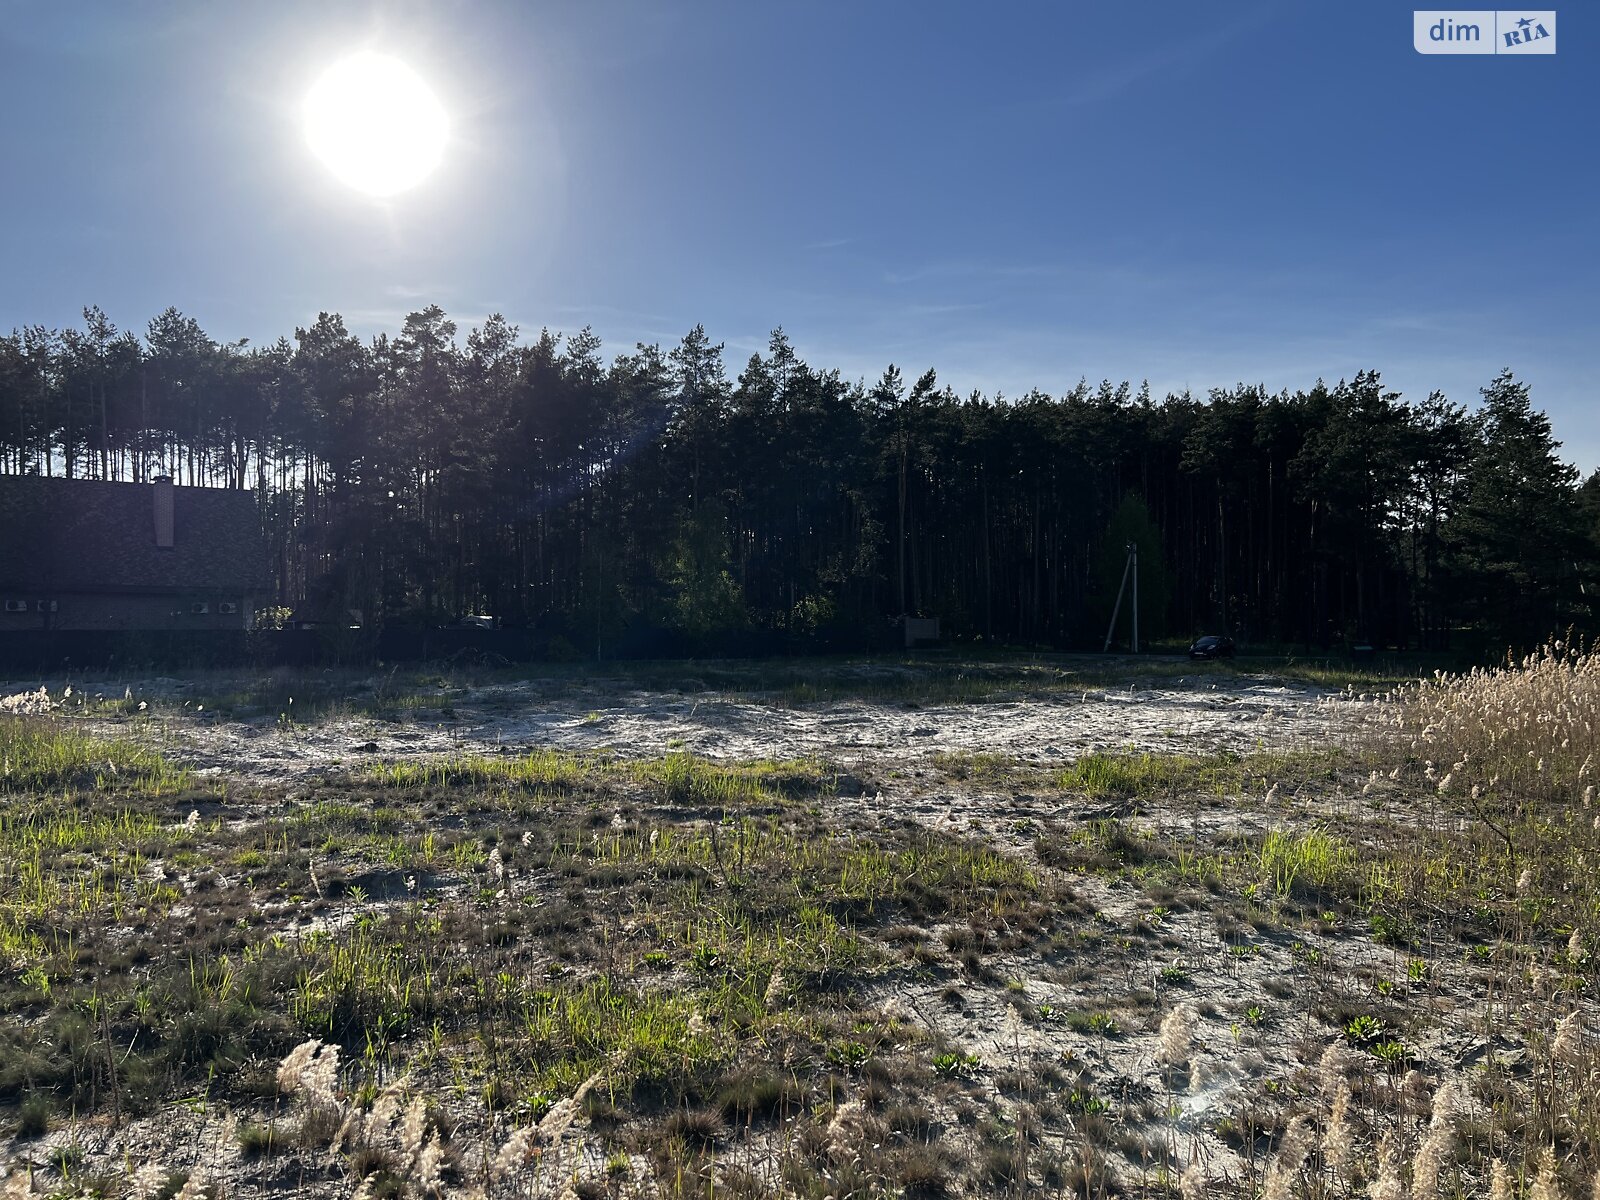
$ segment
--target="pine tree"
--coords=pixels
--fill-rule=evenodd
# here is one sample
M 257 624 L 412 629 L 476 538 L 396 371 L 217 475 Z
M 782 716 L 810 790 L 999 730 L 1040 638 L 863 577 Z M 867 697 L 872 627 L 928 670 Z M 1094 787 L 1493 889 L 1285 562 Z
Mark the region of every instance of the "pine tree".
M 1478 445 L 1467 470 L 1465 502 L 1449 527 L 1448 538 L 1466 601 L 1462 615 L 1475 618 L 1491 637 L 1524 649 L 1561 629 L 1585 612 L 1582 571 L 1589 550 L 1576 490 L 1577 470 L 1559 458 L 1548 418 L 1531 407 L 1529 388 L 1505 369 L 1482 391 L 1483 407 L 1474 417 Z

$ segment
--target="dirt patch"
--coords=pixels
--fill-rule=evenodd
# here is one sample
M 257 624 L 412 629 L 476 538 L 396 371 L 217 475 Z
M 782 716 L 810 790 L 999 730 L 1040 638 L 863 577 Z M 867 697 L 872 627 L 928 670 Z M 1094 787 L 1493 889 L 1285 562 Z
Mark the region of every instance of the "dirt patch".
M 101 732 L 150 740 L 203 772 L 225 772 L 260 781 L 284 781 L 344 768 L 369 758 L 410 759 L 452 754 L 512 753 L 540 748 L 653 757 L 677 751 L 726 760 L 821 758 L 848 767 L 864 763 L 889 769 L 942 753 L 985 753 L 1038 764 L 1067 763 L 1094 750 L 1209 753 L 1337 744 L 1368 702 L 1306 685 L 1199 673 L 1145 685 L 1001 696 L 987 703 L 918 705 L 857 700 L 800 706 L 743 692 L 639 689 L 622 680 L 508 682 L 418 698 L 389 719 L 334 710 L 302 722 L 285 712 L 231 721 L 190 698 L 217 688 L 160 677 L 127 685 L 128 707 L 149 696 L 148 710 L 86 718 Z M 378 681 L 358 681 L 356 686 L 369 693 Z

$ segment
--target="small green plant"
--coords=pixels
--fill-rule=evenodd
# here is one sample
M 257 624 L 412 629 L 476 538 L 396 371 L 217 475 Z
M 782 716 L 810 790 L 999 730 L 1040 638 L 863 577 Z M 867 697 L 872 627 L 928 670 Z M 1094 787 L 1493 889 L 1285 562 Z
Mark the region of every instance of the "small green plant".
M 702 944 L 695 947 L 690 956 L 690 964 L 696 971 L 709 972 L 716 970 L 722 963 L 721 953 L 714 947 L 706 944 Z
M 1370 916 L 1373 939 L 1379 943 L 1397 946 L 1406 946 L 1412 942 L 1414 935 L 1413 927 L 1410 922 L 1401 917 L 1384 912 L 1374 910 Z
M 1107 1037 L 1115 1037 L 1121 1033 L 1121 1027 L 1114 1017 L 1107 1013 L 1074 1011 L 1068 1014 L 1067 1023 L 1069 1028 L 1078 1033 L 1092 1033 Z
M 870 1048 L 858 1041 L 847 1041 L 835 1043 L 829 1046 L 826 1053 L 827 1061 L 832 1065 L 850 1070 L 858 1070 L 873 1056 Z
M 977 1056 L 952 1052 L 944 1052 L 935 1055 L 932 1060 L 932 1067 L 936 1075 L 942 1078 L 955 1078 L 969 1075 L 981 1065 L 981 1061 Z
M 1109 1112 L 1110 1106 L 1109 1102 L 1088 1089 L 1074 1088 L 1067 1096 L 1067 1106 L 1070 1111 L 1086 1115 L 1103 1114 Z
M 1297 940 L 1292 943 L 1290 947 L 1291 958 L 1307 966 L 1318 966 L 1322 964 L 1325 956 L 1321 950 Z
M 521 1107 L 528 1117 L 536 1121 L 543 1118 L 558 1101 L 559 1097 L 542 1090 L 537 1090 L 526 1096 L 521 1103 Z
M 1385 1040 L 1371 1045 L 1367 1048 L 1374 1056 L 1393 1068 L 1408 1067 L 1414 1060 L 1414 1055 L 1408 1047 L 1398 1040 Z
M 1385 1034 L 1385 1026 L 1379 1018 L 1369 1014 L 1361 1014 L 1348 1019 L 1344 1026 L 1344 1034 L 1349 1041 L 1358 1044 L 1369 1044 L 1377 1041 Z

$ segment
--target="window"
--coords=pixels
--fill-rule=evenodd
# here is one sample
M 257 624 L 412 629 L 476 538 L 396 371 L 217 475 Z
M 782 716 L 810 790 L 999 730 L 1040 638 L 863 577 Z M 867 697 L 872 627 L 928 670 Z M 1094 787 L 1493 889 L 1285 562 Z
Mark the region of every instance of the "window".
M 27 601 L 11 599 L 5 602 L 5 611 L 9 613 L 24 613 L 29 611 L 29 605 Z
M 238 610 L 238 605 L 234 602 L 223 601 L 218 603 L 217 610 L 221 614 L 232 615 L 237 614 Z
M 208 603 L 203 602 L 199 602 L 191 605 L 190 611 L 192 615 L 203 615 L 209 613 L 210 607 Z

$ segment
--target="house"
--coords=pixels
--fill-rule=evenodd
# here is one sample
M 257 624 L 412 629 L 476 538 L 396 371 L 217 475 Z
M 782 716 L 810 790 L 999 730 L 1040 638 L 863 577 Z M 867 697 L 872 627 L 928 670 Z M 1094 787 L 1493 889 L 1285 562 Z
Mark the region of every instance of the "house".
M 271 600 L 273 584 L 253 495 L 245 491 L 177 486 L 164 475 L 147 484 L 0 474 L 0 632 L 39 630 L 209 630 L 250 628 L 255 609 Z

